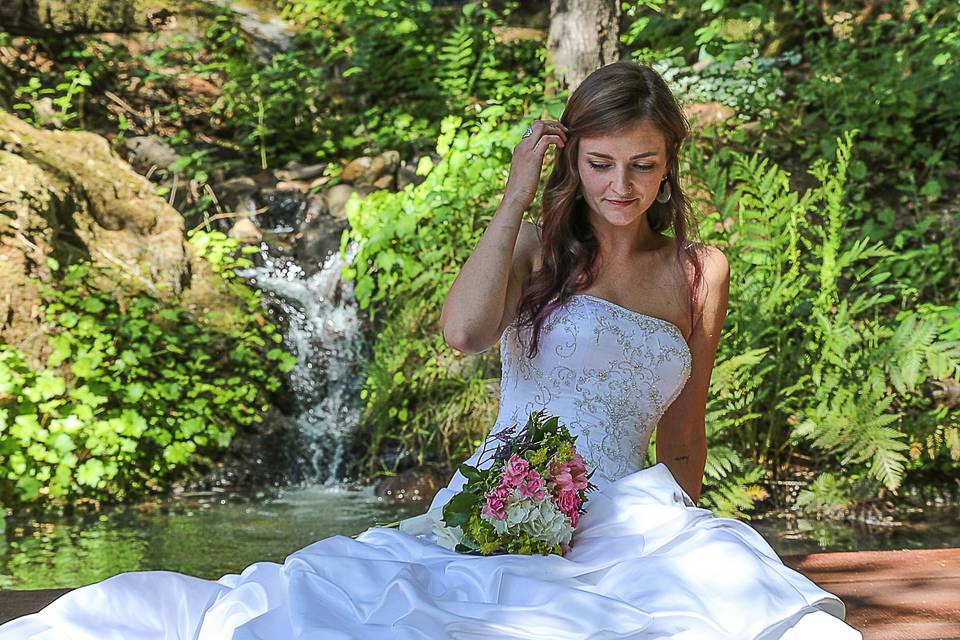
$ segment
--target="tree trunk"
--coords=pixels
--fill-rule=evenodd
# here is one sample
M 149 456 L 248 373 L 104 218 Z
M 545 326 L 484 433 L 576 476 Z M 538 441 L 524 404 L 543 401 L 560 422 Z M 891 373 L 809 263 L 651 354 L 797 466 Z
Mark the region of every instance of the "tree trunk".
M 48 37 L 60 35 L 111 32 L 124 33 L 155 30 L 163 25 L 171 14 L 164 9 L 148 8 L 146 0 L 0 0 L 0 30 L 15 35 L 38 37 Z
M 621 59 L 622 48 L 619 39 L 620 5 L 618 0 L 550 0 L 550 24 L 547 46 L 547 61 L 553 65 L 554 71 L 553 80 L 572 93 L 584 78 L 598 68 Z

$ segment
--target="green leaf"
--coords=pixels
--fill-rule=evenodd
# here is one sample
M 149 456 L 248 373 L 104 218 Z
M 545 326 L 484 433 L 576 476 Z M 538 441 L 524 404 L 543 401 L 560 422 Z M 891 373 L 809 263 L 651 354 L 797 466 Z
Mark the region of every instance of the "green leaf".
M 30 476 L 21 476 L 16 483 L 15 488 L 16 492 L 22 501 L 28 502 L 36 500 L 39 494 L 42 484 L 37 478 Z
M 94 458 L 86 461 L 76 470 L 76 479 L 79 484 L 94 487 L 98 485 L 104 473 L 104 464 L 99 460 Z
M 39 402 L 48 400 L 61 395 L 66 391 L 66 384 L 63 378 L 50 371 L 43 371 L 37 378 L 33 386 L 26 393 L 27 397 L 33 402 Z
M 101 312 L 106 308 L 103 302 L 97 298 L 93 297 L 88 297 L 81 302 L 80 306 L 85 312 L 96 314 Z
M 61 432 L 51 436 L 48 441 L 48 447 L 52 448 L 62 455 L 74 450 L 75 445 L 71 437 L 67 433 Z
M 478 482 L 481 478 L 481 472 L 475 467 L 463 463 L 458 466 L 459 472 L 465 477 L 468 483 Z
M 468 521 L 474 510 L 481 500 L 481 496 L 468 492 L 461 492 L 454 496 L 443 508 L 443 519 L 446 526 L 453 527 L 464 525 Z
M 48 338 L 48 345 L 52 348 L 46 364 L 51 367 L 57 367 L 64 361 L 70 357 L 72 350 L 72 342 L 69 336 L 65 335 L 56 335 Z
M 9 430 L 10 434 L 24 443 L 32 441 L 41 429 L 37 414 L 20 414 L 14 419 L 14 423 Z
M 132 382 L 126 386 L 124 398 L 124 401 L 128 403 L 136 403 L 142 398 L 146 390 L 146 386 L 142 383 L 138 382 Z

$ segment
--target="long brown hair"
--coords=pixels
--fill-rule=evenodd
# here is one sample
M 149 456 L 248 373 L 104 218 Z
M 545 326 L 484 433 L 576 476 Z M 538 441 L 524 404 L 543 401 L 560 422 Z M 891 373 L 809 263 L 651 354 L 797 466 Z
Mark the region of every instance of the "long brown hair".
M 668 174 L 672 195 L 667 204 L 654 201 L 645 214 L 653 231 L 660 232 L 672 226 L 677 243 L 677 260 L 689 259 L 694 266 L 693 283 L 688 282 L 688 303 L 692 325 L 694 321 L 694 303 L 702 278 L 702 264 L 694 248 L 688 246 L 687 228 L 696 230 L 697 226 L 687 199 L 681 187 L 679 157 L 681 146 L 689 133 L 686 117 L 664 80 L 655 70 L 635 62 L 618 61 L 599 68 L 586 77 L 569 98 L 560 120 L 567 128 L 567 144 L 558 152 L 542 198 L 541 228 L 542 266 L 526 278 L 518 308 L 517 327 L 533 326 L 533 334 L 528 356 L 532 359 L 537 353 L 542 326 L 547 317 L 578 291 L 589 288 L 595 279 L 599 244 L 588 219 L 586 201 L 576 198 L 580 181 L 577 163 L 579 138 L 609 134 L 642 120 L 650 121 L 663 133 L 666 143 Z

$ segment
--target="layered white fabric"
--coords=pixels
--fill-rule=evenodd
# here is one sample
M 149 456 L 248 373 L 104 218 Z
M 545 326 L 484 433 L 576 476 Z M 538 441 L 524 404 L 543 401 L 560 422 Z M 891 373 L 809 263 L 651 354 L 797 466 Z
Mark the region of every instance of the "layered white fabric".
M 663 463 L 640 469 L 651 432 L 690 374 L 690 353 L 679 330 L 667 321 L 640 314 L 593 296 L 578 295 L 556 310 L 543 330 L 540 354 L 526 359 L 515 326 L 504 332 L 500 414 L 494 429 L 525 423 L 529 412 L 545 406 L 573 430 L 600 490 L 591 494 L 567 556 L 467 556 L 437 546 L 424 518 L 408 522 L 403 530 L 371 528 L 355 539 L 334 535 L 288 555 L 283 564 L 259 562 L 214 581 L 163 571 L 124 573 L 68 593 L 38 613 L 0 625 L 0 640 L 27 639 L 116 640 L 519 639 L 568 640 L 741 639 L 862 639 L 861 634 L 845 623 L 843 601 L 785 565 L 750 525 L 697 508 Z M 457 473 L 431 504 L 433 518 L 463 483 Z M 481 447 L 469 462 L 486 466 Z

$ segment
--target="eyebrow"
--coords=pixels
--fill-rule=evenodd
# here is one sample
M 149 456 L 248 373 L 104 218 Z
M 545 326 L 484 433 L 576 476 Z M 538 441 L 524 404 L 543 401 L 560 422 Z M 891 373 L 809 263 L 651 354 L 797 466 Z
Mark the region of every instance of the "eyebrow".
M 641 153 L 637 154 L 631 157 L 630 160 L 652 156 L 657 156 L 658 154 L 652 151 L 648 151 Z M 608 159 L 615 159 L 611 156 L 606 154 L 591 151 L 586 153 L 586 155 L 592 155 Z

